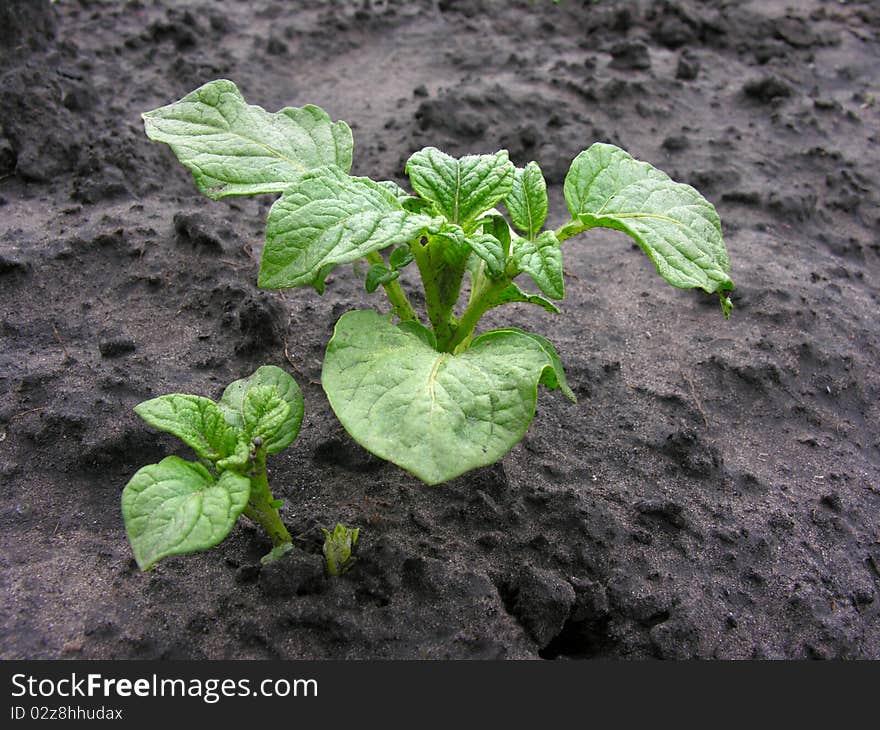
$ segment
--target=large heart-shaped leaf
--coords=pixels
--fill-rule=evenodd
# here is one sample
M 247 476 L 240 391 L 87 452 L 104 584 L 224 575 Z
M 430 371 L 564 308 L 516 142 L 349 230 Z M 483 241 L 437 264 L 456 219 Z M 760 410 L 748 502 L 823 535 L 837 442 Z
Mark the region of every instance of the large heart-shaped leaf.
M 201 464 L 185 461 L 175 456 L 169 456 L 157 464 L 146 466 L 138 470 L 126 486 L 122 495 L 122 510 L 127 532 L 138 566 L 145 571 L 163 557 L 207 549 L 216 545 L 226 537 L 247 504 L 250 492 L 250 479 L 226 470 L 217 481 Z
M 258 280 L 260 287 L 275 289 L 311 284 L 322 292 L 325 277 L 334 266 L 355 261 L 373 251 L 405 243 L 416 237 L 432 223 L 429 217 L 408 212 L 386 188 L 366 178 L 350 177 L 334 166 L 305 173 L 297 184 L 290 187 L 272 207 L 267 220 L 266 239 Z
M 247 104 L 233 82 L 221 79 L 206 84 L 176 102 L 143 114 L 146 133 L 151 139 L 169 144 L 181 163 L 191 170 L 198 189 L 213 200 L 229 196 L 281 192 L 307 170 L 333 164 L 346 173 L 351 168 L 353 141 L 351 130 L 344 121 L 332 122 L 326 112 L 312 104 L 301 108 L 286 108 L 273 114 L 257 106 Z
M 699 288 L 710 293 L 719 292 L 726 316 L 732 306 L 724 292 L 733 288 L 727 251 L 724 245 L 719 217 L 714 207 L 691 186 L 673 181 L 664 173 L 647 163 L 636 160 L 623 150 L 612 145 L 597 143 L 578 155 L 573 162 L 564 183 L 564 195 L 571 214 L 585 229 L 598 226 L 620 230 L 632 236 L 655 263 L 658 272 L 668 283 L 680 288 Z
M 335 413 L 350 435 L 367 450 L 400 466 L 428 484 L 444 482 L 477 467 L 492 464 L 502 457 L 523 437 L 535 413 L 538 383 L 559 388 L 574 398 L 565 381 L 558 355 L 547 340 L 513 329 L 491 331 L 475 339 L 469 349 L 459 355 L 438 352 L 410 328 L 395 327 L 390 320 L 371 311 L 354 311 L 341 316 L 327 349 L 322 372 L 322 384 Z
M 293 378 L 281 368 L 274 366 L 261 366 L 249 377 L 234 381 L 225 390 L 220 400 L 219 407 L 227 421 L 242 432 L 248 440 L 259 435 L 268 454 L 276 453 L 287 447 L 297 436 L 302 422 L 304 409 L 302 392 Z
M 168 394 L 138 404 L 134 409 L 135 413 L 147 423 L 157 429 L 175 435 L 194 450 L 200 457 L 215 462 L 228 456 L 234 451 L 237 437 L 236 429 L 228 423 L 218 405 L 208 398 L 185 394 Z

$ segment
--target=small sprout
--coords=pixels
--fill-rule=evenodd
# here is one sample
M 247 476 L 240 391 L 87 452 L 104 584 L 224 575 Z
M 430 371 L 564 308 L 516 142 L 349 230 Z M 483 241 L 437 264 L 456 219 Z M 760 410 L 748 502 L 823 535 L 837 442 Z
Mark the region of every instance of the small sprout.
M 358 539 L 359 533 L 359 528 L 350 529 L 338 522 L 332 533 L 326 529 L 322 528 L 325 538 L 323 546 L 323 553 L 327 561 L 327 569 L 330 576 L 338 577 L 349 570 L 356 560 L 352 555 L 352 551 Z
M 195 451 L 199 461 L 186 461 L 174 455 L 138 470 L 122 491 L 122 510 L 127 534 L 139 567 L 145 571 L 164 557 L 209 549 L 224 540 L 242 514 L 266 529 L 275 547 L 267 558 L 276 559 L 292 548 L 290 536 L 277 511 L 281 503 L 272 496 L 267 482 L 266 457 L 285 449 L 298 435 L 303 415 L 303 395 L 293 378 L 277 366 L 264 366 L 249 377 L 234 382 L 226 388 L 219 402 L 195 395 L 169 394 L 136 405 L 135 412 L 149 425 L 178 437 Z

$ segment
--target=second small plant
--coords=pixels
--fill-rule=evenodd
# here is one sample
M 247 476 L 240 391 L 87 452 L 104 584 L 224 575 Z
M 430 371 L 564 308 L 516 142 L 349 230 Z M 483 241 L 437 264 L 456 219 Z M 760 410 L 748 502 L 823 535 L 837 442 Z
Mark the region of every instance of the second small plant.
M 242 513 L 266 530 L 274 546 L 264 561 L 279 557 L 291 549 L 292 540 L 278 513 L 281 502 L 275 499 L 269 488 L 266 467 L 267 456 L 284 450 L 298 436 L 303 416 L 303 395 L 292 377 L 276 366 L 263 366 L 248 377 L 231 383 L 225 390 L 219 402 L 190 394 L 168 394 L 140 403 L 134 410 L 149 425 L 178 437 L 194 451 L 199 460 L 190 462 L 173 455 L 137 471 L 122 493 L 122 509 L 126 529 L 138 566 L 145 571 L 159 560 L 168 556 L 210 549 L 226 538 Z

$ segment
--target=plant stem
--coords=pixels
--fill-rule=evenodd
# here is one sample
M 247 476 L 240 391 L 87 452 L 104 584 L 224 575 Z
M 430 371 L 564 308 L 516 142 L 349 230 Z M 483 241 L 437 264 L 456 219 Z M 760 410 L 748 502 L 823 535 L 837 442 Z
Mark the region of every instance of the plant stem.
M 458 323 L 453 313 L 454 306 L 458 299 L 465 270 L 464 259 L 456 263 L 451 263 L 445 259 L 442 248 L 435 244 L 426 245 L 415 244 L 413 251 L 423 284 L 425 295 L 426 308 L 440 351 L 452 352 L 448 345 L 454 335 Z
M 449 342 L 445 351 L 454 352 L 460 345 L 468 343 L 473 336 L 476 327 L 483 314 L 491 308 L 491 302 L 495 295 L 506 287 L 511 282 L 507 276 L 497 280 L 480 277 L 477 288 L 461 318 L 452 338 Z
M 406 294 L 400 285 L 398 280 L 395 280 L 382 285 L 396 314 L 401 321 L 413 320 L 417 320 L 417 316 Z M 374 250 L 366 255 L 367 261 L 372 264 L 387 265 L 381 254 Z
M 251 481 L 251 492 L 248 505 L 243 513 L 264 528 L 271 538 L 274 547 L 287 543 L 292 543 L 292 538 L 281 520 L 277 507 L 273 506 L 274 498 L 269 488 L 266 469 L 266 453 L 264 449 L 257 449 L 253 464 L 253 469 L 250 475 Z
M 573 219 L 567 223 L 554 231 L 555 234 L 560 243 L 576 235 L 589 229 L 591 226 L 586 225 L 579 220 Z

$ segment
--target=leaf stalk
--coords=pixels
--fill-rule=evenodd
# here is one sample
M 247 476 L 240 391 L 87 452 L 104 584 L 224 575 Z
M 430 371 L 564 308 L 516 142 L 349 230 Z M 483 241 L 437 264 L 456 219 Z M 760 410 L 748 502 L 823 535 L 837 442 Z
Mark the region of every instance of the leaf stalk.
M 398 280 L 385 283 L 382 285 L 397 317 L 402 321 L 415 320 L 419 319 L 406 294 L 400 285 Z M 381 254 L 376 250 L 367 254 L 366 258 L 369 263 L 374 264 L 387 265 Z
M 579 220 L 573 219 L 567 223 L 554 231 L 559 243 L 563 243 L 564 241 L 589 229 L 592 226 L 587 226 Z

